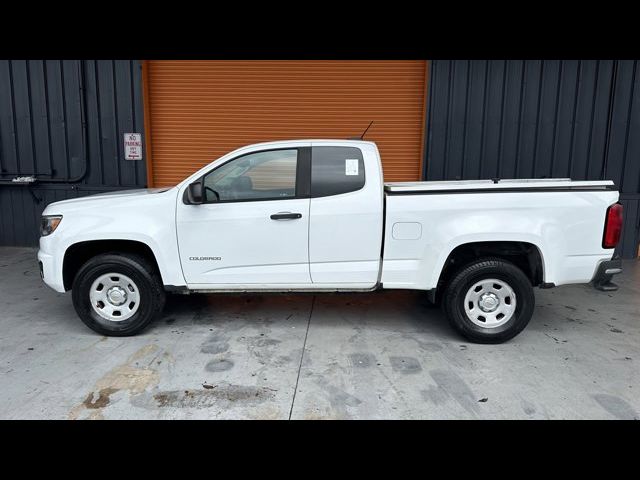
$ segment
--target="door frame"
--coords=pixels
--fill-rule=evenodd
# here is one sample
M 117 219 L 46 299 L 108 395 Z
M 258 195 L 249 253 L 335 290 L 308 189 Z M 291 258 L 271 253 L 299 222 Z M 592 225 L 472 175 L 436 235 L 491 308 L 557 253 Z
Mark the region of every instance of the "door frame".
M 225 165 L 248 155 L 271 151 L 294 150 L 298 151 L 296 170 L 295 196 L 286 197 L 240 199 L 206 202 L 201 206 L 219 204 L 241 204 L 255 202 L 265 202 L 293 200 L 310 200 L 311 178 L 311 142 L 297 141 L 288 143 L 258 144 L 241 148 L 231 152 L 206 166 L 184 180 L 174 188 L 178 189 L 176 200 L 176 241 L 179 252 L 180 252 L 178 208 L 197 208 L 202 205 L 191 205 L 187 199 L 187 188 L 191 183 L 203 181 L 204 177 Z M 185 273 L 182 254 L 179 254 L 181 268 L 185 282 L 190 289 L 199 291 L 230 290 L 239 289 L 243 291 L 249 289 L 260 291 L 264 290 L 265 285 L 254 283 L 239 284 L 209 283 L 203 284 L 189 281 Z M 296 283 L 290 285 L 295 288 L 311 288 L 311 278 L 309 272 L 309 283 Z M 307 270 L 309 267 L 308 244 L 308 230 L 307 228 L 306 257 Z M 308 216 L 308 209 L 304 214 Z

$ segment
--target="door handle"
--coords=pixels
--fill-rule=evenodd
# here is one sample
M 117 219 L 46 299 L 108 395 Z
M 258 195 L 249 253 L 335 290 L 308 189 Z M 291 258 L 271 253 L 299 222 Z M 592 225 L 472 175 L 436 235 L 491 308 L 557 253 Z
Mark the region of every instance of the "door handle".
M 299 213 L 282 212 L 280 213 L 273 214 L 269 217 L 273 220 L 286 220 L 299 219 L 303 216 L 301 215 L 303 214 Z

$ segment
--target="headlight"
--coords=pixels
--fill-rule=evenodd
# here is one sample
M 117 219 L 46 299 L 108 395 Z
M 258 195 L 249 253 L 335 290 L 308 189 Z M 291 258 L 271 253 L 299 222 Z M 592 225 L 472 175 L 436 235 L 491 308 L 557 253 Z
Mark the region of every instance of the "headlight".
M 49 235 L 54 232 L 60 223 L 62 219 L 62 215 L 52 215 L 50 216 L 42 216 L 41 222 L 40 231 L 41 236 L 45 236 Z

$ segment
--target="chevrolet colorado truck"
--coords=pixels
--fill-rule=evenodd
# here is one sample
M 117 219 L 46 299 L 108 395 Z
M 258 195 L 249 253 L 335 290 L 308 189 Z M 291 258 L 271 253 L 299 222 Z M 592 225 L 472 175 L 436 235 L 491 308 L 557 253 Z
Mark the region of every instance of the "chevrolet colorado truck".
M 604 284 L 620 271 L 620 261 L 612 258 L 622 227 L 622 206 L 612 181 L 572 181 L 568 179 L 448 181 L 384 183 L 380 156 L 376 144 L 368 141 L 298 140 L 254 144 L 234 151 L 209 164 L 174 187 L 124 191 L 56 202 L 48 205 L 43 213 L 38 257 L 42 279 L 57 292 L 72 291 L 73 306 L 85 325 L 104 335 L 121 336 L 137 334 L 161 314 L 167 292 L 367 292 L 379 289 L 412 289 L 425 291 L 430 302 L 441 305 L 454 328 L 473 342 L 494 343 L 506 341 L 523 330 L 534 313 L 534 287 L 547 288 L 567 284 L 597 282 Z

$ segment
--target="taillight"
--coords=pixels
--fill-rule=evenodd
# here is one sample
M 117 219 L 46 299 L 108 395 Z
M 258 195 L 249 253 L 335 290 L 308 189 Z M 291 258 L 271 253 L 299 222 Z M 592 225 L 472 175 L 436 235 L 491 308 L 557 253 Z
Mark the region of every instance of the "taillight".
M 612 205 L 607 208 L 602 246 L 604 248 L 615 248 L 619 241 L 623 223 L 623 207 L 621 203 L 617 203 Z

